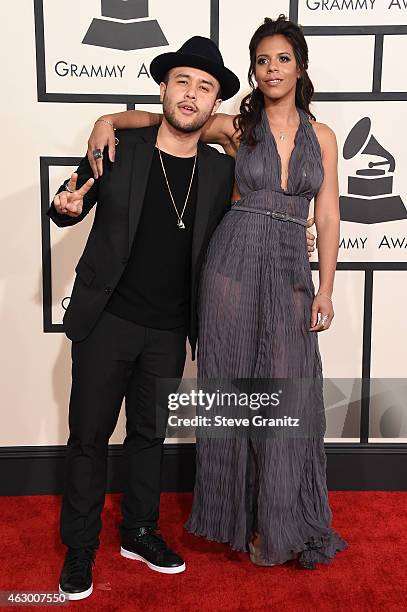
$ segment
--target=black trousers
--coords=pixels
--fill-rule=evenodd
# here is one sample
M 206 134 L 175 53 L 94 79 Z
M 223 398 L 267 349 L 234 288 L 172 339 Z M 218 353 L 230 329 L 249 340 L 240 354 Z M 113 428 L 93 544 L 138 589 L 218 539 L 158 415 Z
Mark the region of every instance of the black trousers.
M 167 397 L 160 389 L 160 378 L 175 380 L 165 381 L 165 393 L 175 392 L 182 377 L 186 355 L 186 329 L 164 330 L 148 328 L 126 320 L 105 311 L 86 340 L 72 343 L 72 384 L 69 408 L 69 437 L 66 450 L 64 488 L 60 518 L 60 533 L 62 542 L 70 547 L 99 546 L 99 536 L 102 525 L 101 516 L 105 498 L 108 442 L 116 426 L 122 402 L 125 397 L 126 421 L 126 437 L 123 444 L 123 476 L 122 521 L 119 526 L 122 539 L 130 535 L 139 526 L 157 526 L 161 485 L 161 468 L 164 436 L 163 425 L 168 416 Z M 157 431 L 157 415 L 160 420 L 160 431 Z

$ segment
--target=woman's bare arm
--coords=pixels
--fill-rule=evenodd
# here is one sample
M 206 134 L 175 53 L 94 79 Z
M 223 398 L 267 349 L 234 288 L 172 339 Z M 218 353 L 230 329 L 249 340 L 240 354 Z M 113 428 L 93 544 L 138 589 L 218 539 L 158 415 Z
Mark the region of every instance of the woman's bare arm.
M 145 127 L 161 123 L 163 114 L 159 113 L 156 113 L 138 110 L 131 110 L 102 116 L 102 118 L 110 120 L 113 124 L 114 128 L 119 129 L 136 128 Z
M 339 247 L 340 226 L 338 174 L 337 168 L 338 160 L 338 154 L 336 138 L 334 133 L 326 124 L 316 124 L 315 129 L 321 147 L 322 159 L 324 171 L 324 180 L 315 198 L 314 207 L 314 214 L 318 237 L 319 267 L 319 285 L 318 294 L 314 302 L 311 323 L 311 327 L 314 327 L 313 331 L 321 331 L 328 328 L 334 315 L 332 303 L 329 298 L 332 294 Z M 326 326 L 316 325 L 318 312 L 330 315 Z
M 88 141 L 88 145 L 87 156 L 95 178 L 97 178 L 103 174 L 103 163 L 102 158 L 95 160 L 93 156 L 93 150 L 98 149 L 103 150 L 105 146 L 108 146 L 109 158 L 113 163 L 115 155 L 115 140 L 114 129 L 139 128 L 161 123 L 162 119 L 162 114 L 136 110 L 131 110 L 118 113 L 110 114 L 101 116 L 95 123 Z
M 234 122 L 235 116 L 223 113 L 215 113 L 207 122 L 201 136 L 202 142 L 221 145 L 227 154 L 235 157 L 239 144 L 239 139 L 240 131 L 236 130 L 234 126 Z

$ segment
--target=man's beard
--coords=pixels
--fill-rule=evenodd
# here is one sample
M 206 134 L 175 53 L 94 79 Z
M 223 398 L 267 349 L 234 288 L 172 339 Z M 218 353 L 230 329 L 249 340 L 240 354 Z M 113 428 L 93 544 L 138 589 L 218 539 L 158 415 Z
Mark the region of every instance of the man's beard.
M 168 123 L 175 129 L 181 132 L 186 133 L 192 133 L 197 131 L 201 129 L 207 122 L 211 115 L 211 111 L 209 111 L 204 115 L 200 113 L 191 123 L 185 124 L 179 121 L 175 115 L 175 110 L 171 109 L 168 101 L 166 101 L 166 96 L 164 96 L 163 103 L 163 113 Z

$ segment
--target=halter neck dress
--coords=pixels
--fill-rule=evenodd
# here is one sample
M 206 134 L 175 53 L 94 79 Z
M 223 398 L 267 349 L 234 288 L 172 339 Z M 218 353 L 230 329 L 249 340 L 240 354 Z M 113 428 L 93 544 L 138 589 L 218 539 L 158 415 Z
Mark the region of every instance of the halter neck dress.
M 229 543 L 233 550 L 246 551 L 253 532 L 258 532 L 262 538 L 261 555 L 266 562 L 277 564 L 296 558 L 303 567 L 314 568 L 316 563 L 328 563 L 337 551 L 347 548 L 347 544 L 332 527 L 326 480 L 326 457 L 324 448 L 325 418 L 322 387 L 322 368 L 317 332 L 309 332 L 312 303 L 315 293 L 307 251 L 305 225 L 311 201 L 324 181 L 320 146 L 307 113 L 298 107 L 300 121 L 288 167 L 287 189 L 283 189 L 281 183 L 281 161 L 265 109 L 256 128 L 257 145 L 253 148 L 241 143 L 236 160 L 236 180 L 241 198 L 225 215 L 212 236 L 202 269 L 199 292 L 198 386 L 209 380 L 291 379 L 312 381 L 312 394 L 296 410 L 310 425 L 306 435 L 227 436 L 222 439 L 197 434 L 196 451 L 196 477 L 192 510 L 185 526 L 189 532 L 220 542 Z

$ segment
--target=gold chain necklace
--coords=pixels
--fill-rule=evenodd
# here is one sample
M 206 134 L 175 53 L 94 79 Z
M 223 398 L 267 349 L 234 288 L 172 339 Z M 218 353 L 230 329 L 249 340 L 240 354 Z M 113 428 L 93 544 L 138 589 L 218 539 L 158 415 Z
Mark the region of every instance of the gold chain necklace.
M 182 219 L 187 203 L 189 196 L 194 176 L 197 156 L 195 153 L 194 159 L 194 163 L 190 182 L 187 194 L 183 208 L 181 214 L 179 214 L 169 183 L 165 169 L 160 149 L 157 143 L 157 148 L 158 150 L 162 168 L 165 179 L 170 196 L 176 213 L 178 218 L 177 225 L 179 229 L 185 229 L 185 225 Z

